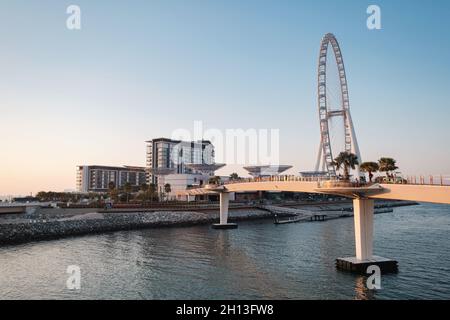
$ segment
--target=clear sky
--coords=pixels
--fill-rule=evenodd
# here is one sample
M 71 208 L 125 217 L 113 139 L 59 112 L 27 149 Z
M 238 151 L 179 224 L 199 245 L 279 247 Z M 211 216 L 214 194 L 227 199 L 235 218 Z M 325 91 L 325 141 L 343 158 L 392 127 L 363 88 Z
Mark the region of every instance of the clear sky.
M 0 0 L 0 132 L 1 146 L 0 169 L 0 195 L 75 188 L 75 170 L 77 164 L 145 165 L 145 139 L 171 135 L 176 128 L 192 129 L 194 120 L 201 120 L 208 128 L 280 128 L 281 162 L 294 165 L 292 173 L 313 168 L 319 140 L 319 132 L 316 97 L 317 59 L 321 37 L 328 32 L 334 33 L 340 42 L 347 70 L 352 112 L 363 160 L 376 160 L 383 155 L 396 158 L 403 174 L 450 174 L 450 36 L 450 1 L 393 1 L 335 0 L 331 1 L 205 0 L 124 1 L 44 0 L 40 1 Z M 72 32 L 66 28 L 66 8 L 71 4 L 80 5 L 82 12 L 82 30 Z M 382 14 L 382 30 L 368 30 L 366 8 L 371 4 L 380 5 Z M 219 172 L 225 175 L 236 168 L 227 168 Z

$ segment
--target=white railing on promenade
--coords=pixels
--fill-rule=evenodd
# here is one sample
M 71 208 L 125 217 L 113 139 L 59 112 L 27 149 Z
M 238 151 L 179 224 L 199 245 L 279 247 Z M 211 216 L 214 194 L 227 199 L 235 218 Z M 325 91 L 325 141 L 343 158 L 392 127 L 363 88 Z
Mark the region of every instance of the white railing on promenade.
M 392 177 L 390 178 L 382 176 L 378 177 L 378 181 L 374 180 L 375 183 L 392 184 L 426 185 L 446 186 L 450 186 L 450 175 L 431 175 L 427 176 L 407 176 L 406 178 L 400 177 Z M 336 177 L 304 177 L 292 175 L 279 175 L 279 176 L 244 178 L 230 180 L 222 184 L 226 185 L 229 184 L 244 183 L 267 182 L 316 182 L 320 183 L 326 181 L 344 181 Z M 354 182 L 360 186 L 372 184 L 368 182 Z
M 422 185 L 429 185 L 446 186 L 450 186 L 450 175 L 421 175 L 419 176 L 407 176 L 406 178 L 407 184 Z
M 279 176 L 260 177 L 246 178 L 242 178 L 228 181 L 223 184 L 249 183 L 260 182 L 310 182 L 333 181 L 337 181 L 337 178 L 329 177 L 304 177 L 292 175 L 277 175 Z

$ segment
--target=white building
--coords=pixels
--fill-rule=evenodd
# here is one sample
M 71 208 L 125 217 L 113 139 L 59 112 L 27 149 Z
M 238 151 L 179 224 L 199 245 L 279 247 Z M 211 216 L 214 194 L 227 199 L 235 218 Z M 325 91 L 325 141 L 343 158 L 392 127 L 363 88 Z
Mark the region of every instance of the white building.
M 162 185 L 170 184 L 171 188 L 171 192 L 167 195 L 169 199 L 183 200 L 190 200 L 183 196 L 179 196 L 178 193 L 192 187 L 200 187 L 207 184 L 210 176 L 206 175 L 196 174 L 171 174 L 161 177 L 161 181 Z
M 209 178 L 213 177 L 216 170 L 223 166 L 215 164 L 214 157 L 214 147 L 210 141 L 194 141 L 190 142 L 175 140 L 164 138 L 158 138 L 146 142 L 147 144 L 147 159 L 146 163 L 147 175 L 147 184 L 153 183 L 157 185 L 158 190 L 164 192 L 164 185 L 170 184 L 171 188 L 171 192 L 166 196 L 175 200 L 177 191 L 182 191 L 192 187 L 200 187 L 208 183 Z
M 139 167 L 125 166 L 121 167 L 105 166 L 100 166 L 96 165 L 92 166 L 84 165 L 77 166 L 76 187 L 76 191 L 81 193 L 98 192 L 107 192 L 111 183 L 114 184 L 115 189 L 123 187 L 126 183 L 130 183 L 133 188 L 139 188 L 142 184 L 146 183 L 146 172 L 144 167 Z

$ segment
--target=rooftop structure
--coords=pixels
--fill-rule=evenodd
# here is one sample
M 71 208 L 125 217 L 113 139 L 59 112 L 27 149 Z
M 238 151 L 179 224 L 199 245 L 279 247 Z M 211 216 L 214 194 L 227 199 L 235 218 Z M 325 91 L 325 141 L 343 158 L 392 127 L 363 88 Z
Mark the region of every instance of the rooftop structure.
M 280 174 L 287 170 L 292 168 L 292 166 L 288 165 L 264 165 L 260 166 L 248 166 L 243 168 L 248 171 L 251 176 L 256 177 L 263 177 L 279 175 Z
M 211 172 L 214 172 L 224 167 L 226 165 L 224 164 L 201 164 L 189 163 L 185 165 L 185 166 L 190 169 L 194 172 L 205 174 L 207 174 Z

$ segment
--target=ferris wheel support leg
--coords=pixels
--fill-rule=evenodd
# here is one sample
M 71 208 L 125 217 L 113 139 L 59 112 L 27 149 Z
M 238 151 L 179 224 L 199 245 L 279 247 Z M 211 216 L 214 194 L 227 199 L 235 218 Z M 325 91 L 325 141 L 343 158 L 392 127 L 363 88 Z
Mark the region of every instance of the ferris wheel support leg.
M 323 147 L 322 141 L 321 139 L 319 146 L 318 155 L 316 163 L 315 170 L 316 172 L 319 171 L 320 165 L 322 159 Z
M 359 147 L 357 140 L 355 131 L 352 119 L 350 113 L 351 112 L 347 112 L 347 119 L 350 130 L 352 145 L 352 153 L 353 153 L 358 157 L 358 161 L 361 165 L 362 160 Z M 357 164 L 355 171 L 355 177 L 359 179 L 360 179 L 360 165 Z

